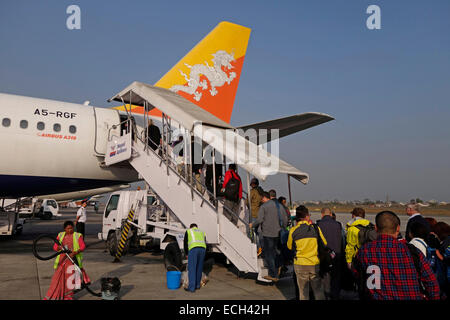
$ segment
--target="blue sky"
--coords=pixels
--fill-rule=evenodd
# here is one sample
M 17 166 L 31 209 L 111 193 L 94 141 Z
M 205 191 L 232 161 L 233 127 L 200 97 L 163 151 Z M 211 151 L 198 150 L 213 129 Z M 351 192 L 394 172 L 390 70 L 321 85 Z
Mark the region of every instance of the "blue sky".
M 310 111 L 325 112 L 337 120 L 281 140 L 281 158 L 310 174 L 311 178 L 309 185 L 293 184 L 294 199 L 385 199 L 387 193 L 393 199 L 405 201 L 417 197 L 450 201 L 450 36 L 450 1 L 366 1 L 360 0 L 330 1 L 33 1 L 1 0 L 0 5 L 0 92 L 77 102 L 90 100 L 92 105 L 109 107 L 105 100 L 135 80 L 153 84 L 219 22 L 225 20 L 248 26 L 252 31 L 232 117 L 232 124 L 239 125 Z M 75 3 L 81 7 L 81 30 L 71 31 L 66 28 L 66 7 Z M 366 25 L 366 9 L 371 3 L 381 7 L 381 30 L 367 30 Z M 287 194 L 286 176 L 270 178 L 264 187 L 275 187 L 280 193 Z

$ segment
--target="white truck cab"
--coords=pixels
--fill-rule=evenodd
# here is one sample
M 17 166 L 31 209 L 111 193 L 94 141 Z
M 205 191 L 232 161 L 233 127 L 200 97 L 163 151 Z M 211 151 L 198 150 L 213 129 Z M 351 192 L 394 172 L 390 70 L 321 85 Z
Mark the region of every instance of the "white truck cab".
M 53 217 L 59 217 L 63 216 L 59 213 L 59 206 L 56 200 L 52 199 L 37 199 L 34 203 L 34 208 L 33 210 L 36 216 L 41 218 L 42 219 L 47 220 L 52 218 Z
M 159 200 L 154 193 L 144 190 L 138 190 L 134 191 L 119 191 L 111 193 L 104 210 L 103 215 L 102 232 L 98 234 L 98 238 L 105 241 L 110 254 L 115 256 L 122 230 L 131 208 L 135 210 L 131 231 L 128 236 L 124 254 L 130 247 L 153 247 L 158 246 L 161 250 L 165 250 L 165 263 L 169 265 L 174 265 L 182 269 L 183 259 L 183 249 L 184 235 L 186 228 L 169 213 L 164 205 Z

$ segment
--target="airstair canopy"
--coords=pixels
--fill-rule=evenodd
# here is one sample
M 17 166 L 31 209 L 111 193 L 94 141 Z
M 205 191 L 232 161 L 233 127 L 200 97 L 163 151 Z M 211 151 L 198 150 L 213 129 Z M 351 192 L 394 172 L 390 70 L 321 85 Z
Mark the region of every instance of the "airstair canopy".
M 186 129 L 193 130 L 196 123 L 201 123 L 205 125 L 222 128 L 234 128 L 230 125 L 198 106 L 174 92 L 167 89 L 161 88 L 135 81 L 120 92 L 107 101 L 124 101 L 133 105 L 144 106 L 146 100 L 150 105 L 148 110 L 155 108 L 161 111 L 174 120 Z
M 282 173 L 287 174 L 304 184 L 308 183 L 309 179 L 309 175 L 299 170 L 293 166 L 279 158 L 275 153 L 280 150 L 271 150 L 271 153 L 264 149 L 261 145 L 257 145 L 239 134 L 233 130 L 216 128 L 205 126 L 197 126 L 194 131 L 194 136 L 201 138 L 206 143 L 235 163 L 256 177 L 264 181 L 270 175 Z
M 144 106 L 146 101 L 149 105 L 149 109 L 156 108 L 164 113 L 183 127 L 191 131 L 194 135 L 211 146 L 227 158 L 244 168 L 247 172 L 264 181 L 270 175 L 281 173 L 285 173 L 296 179 L 304 184 L 308 183 L 309 178 L 308 174 L 303 172 L 272 154 L 262 148 L 239 134 L 236 128 L 216 117 L 212 114 L 172 91 L 135 81 L 130 85 L 107 101 L 117 101 L 129 103 L 133 105 Z

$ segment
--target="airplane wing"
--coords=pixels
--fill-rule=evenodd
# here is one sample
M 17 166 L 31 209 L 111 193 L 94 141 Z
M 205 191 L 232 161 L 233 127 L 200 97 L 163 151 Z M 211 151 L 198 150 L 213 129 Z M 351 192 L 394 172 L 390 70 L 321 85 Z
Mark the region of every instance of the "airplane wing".
M 323 113 L 309 112 L 278 119 L 237 127 L 245 131 L 249 129 L 255 129 L 258 139 L 258 144 L 272 141 L 270 134 L 271 129 L 279 129 L 279 138 L 281 138 L 300 131 L 325 123 L 334 119 L 335 118 Z M 266 128 L 267 133 L 261 132 L 259 131 Z M 251 138 L 255 135 L 251 134 L 247 135 Z
M 95 195 L 91 197 L 90 196 L 89 200 L 97 200 L 102 198 L 104 196 L 102 195 Z
M 106 187 L 97 188 L 93 189 L 83 190 L 72 192 L 63 193 L 37 196 L 36 199 L 55 199 L 58 203 L 61 202 L 73 201 L 82 200 L 89 200 L 93 196 L 100 195 L 106 193 L 124 189 L 131 187 L 129 184 L 123 184 L 121 185 L 117 185 Z

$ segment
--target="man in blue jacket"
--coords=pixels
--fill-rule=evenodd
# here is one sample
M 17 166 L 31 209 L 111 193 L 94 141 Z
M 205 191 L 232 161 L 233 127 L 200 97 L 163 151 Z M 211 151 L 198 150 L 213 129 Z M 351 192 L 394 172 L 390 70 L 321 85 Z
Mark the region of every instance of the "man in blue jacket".
M 333 219 L 330 208 L 323 208 L 321 211 L 322 219 L 317 223 L 322 231 L 323 235 L 327 241 L 327 246 L 333 250 L 336 254 L 335 263 L 331 271 L 326 274 L 323 281 L 324 285 L 325 293 L 328 299 L 335 300 L 339 299 L 341 266 L 343 255 L 343 248 L 342 225 Z

